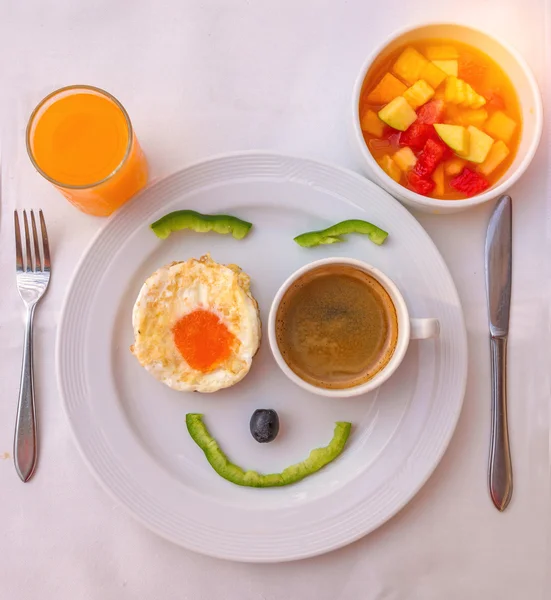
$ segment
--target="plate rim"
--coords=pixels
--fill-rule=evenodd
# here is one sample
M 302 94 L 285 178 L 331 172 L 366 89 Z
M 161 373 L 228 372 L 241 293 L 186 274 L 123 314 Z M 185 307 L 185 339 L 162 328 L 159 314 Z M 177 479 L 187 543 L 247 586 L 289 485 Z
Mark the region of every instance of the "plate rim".
M 428 233 L 407 208 L 374 181 L 348 168 L 325 161 L 303 156 L 265 150 L 242 150 L 216 154 L 191 162 L 165 177 L 155 178 L 128 203 L 124 212 L 130 211 L 132 206 L 140 197 L 168 180 L 175 179 L 193 168 L 226 160 L 260 157 L 271 159 L 307 163 L 315 167 L 321 167 L 353 179 L 384 194 L 395 207 L 416 222 L 422 235 L 437 255 L 445 269 L 457 301 L 461 347 L 455 351 L 462 354 L 464 370 L 458 404 L 452 419 L 447 419 L 450 425 L 438 452 L 434 453 L 431 466 L 395 507 L 386 513 L 379 523 L 358 531 L 337 542 L 332 541 L 323 548 L 301 552 L 288 552 L 286 557 L 255 556 L 240 557 L 219 553 L 214 550 L 199 549 L 183 543 L 181 539 L 168 533 L 149 521 L 125 503 L 107 483 L 88 457 L 73 425 L 64 389 L 61 361 L 61 338 L 65 331 L 65 318 L 77 277 L 83 265 L 92 252 L 97 241 L 104 231 L 123 211 L 116 211 L 94 234 L 81 255 L 69 279 L 61 307 L 55 346 L 55 362 L 56 378 L 64 412 L 73 439 L 86 465 L 98 483 L 117 504 L 124 507 L 127 514 L 160 537 L 188 550 L 219 559 L 249 563 L 278 563 L 304 559 L 324 554 L 343 547 L 364 537 L 389 521 L 405 507 L 426 483 L 440 463 L 455 432 L 463 407 L 468 377 L 468 351 L 467 334 L 462 304 L 454 280 L 442 255 Z

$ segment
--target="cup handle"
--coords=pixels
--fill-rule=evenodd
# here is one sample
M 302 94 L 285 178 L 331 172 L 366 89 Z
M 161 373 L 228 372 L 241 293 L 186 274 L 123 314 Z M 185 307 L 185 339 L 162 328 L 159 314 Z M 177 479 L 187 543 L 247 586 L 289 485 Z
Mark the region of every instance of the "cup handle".
M 440 332 L 440 324 L 438 320 L 433 318 L 424 318 L 416 319 L 410 319 L 410 339 L 425 339 L 438 337 Z

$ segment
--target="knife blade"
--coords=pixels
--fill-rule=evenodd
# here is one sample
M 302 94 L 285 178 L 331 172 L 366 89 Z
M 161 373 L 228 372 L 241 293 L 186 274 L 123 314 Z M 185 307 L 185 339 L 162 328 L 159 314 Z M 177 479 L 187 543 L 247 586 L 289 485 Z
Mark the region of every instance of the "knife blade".
M 488 476 L 489 491 L 494 505 L 501 511 L 505 510 L 511 500 L 513 488 L 513 479 L 508 427 L 507 404 L 507 341 L 509 329 L 512 273 L 512 202 L 510 196 L 504 195 L 498 200 L 489 222 L 485 247 L 485 267 L 490 338 L 491 361 L 492 397 L 491 435 Z

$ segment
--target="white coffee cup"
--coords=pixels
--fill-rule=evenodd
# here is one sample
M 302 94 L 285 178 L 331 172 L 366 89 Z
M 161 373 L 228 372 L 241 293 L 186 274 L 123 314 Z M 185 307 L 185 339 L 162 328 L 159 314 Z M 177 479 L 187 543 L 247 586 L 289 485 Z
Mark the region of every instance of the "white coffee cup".
M 405 356 L 410 340 L 415 339 L 419 340 L 437 337 L 439 333 L 439 320 L 432 318 L 410 318 L 406 303 L 402 295 L 392 280 L 378 269 L 360 260 L 340 257 L 334 257 L 316 261 L 308 264 L 295 271 L 281 286 L 273 299 L 268 320 L 268 336 L 271 349 L 276 361 L 281 369 L 289 379 L 304 389 L 315 394 L 330 397 L 352 397 L 367 393 L 375 389 L 385 382 L 397 369 Z M 396 346 L 387 364 L 370 379 L 361 384 L 349 388 L 339 389 L 330 389 L 319 387 L 307 382 L 298 376 L 287 364 L 279 348 L 276 333 L 276 319 L 280 303 L 284 295 L 294 282 L 312 270 L 326 265 L 341 265 L 354 267 L 370 275 L 380 283 L 389 295 L 395 307 L 398 324 L 398 334 Z

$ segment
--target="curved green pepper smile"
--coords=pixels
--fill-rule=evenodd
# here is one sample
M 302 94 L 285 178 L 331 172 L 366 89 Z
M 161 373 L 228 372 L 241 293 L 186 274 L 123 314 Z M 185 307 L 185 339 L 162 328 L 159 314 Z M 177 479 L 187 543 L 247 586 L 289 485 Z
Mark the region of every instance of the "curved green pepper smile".
M 282 486 L 294 483 L 318 471 L 337 457 L 343 450 L 351 430 L 351 423 L 345 422 L 336 422 L 333 437 L 327 446 L 312 450 L 305 460 L 288 467 L 280 473 L 268 474 L 261 474 L 253 470 L 245 471 L 240 467 L 231 463 L 216 441 L 210 434 L 204 423 L 202 414 L 186 414 L 186 423 L 189 434 L 196 443 L 203 451 L 209 463 L 220 476 L 237 485 L 251 487 L 271 487 Z

